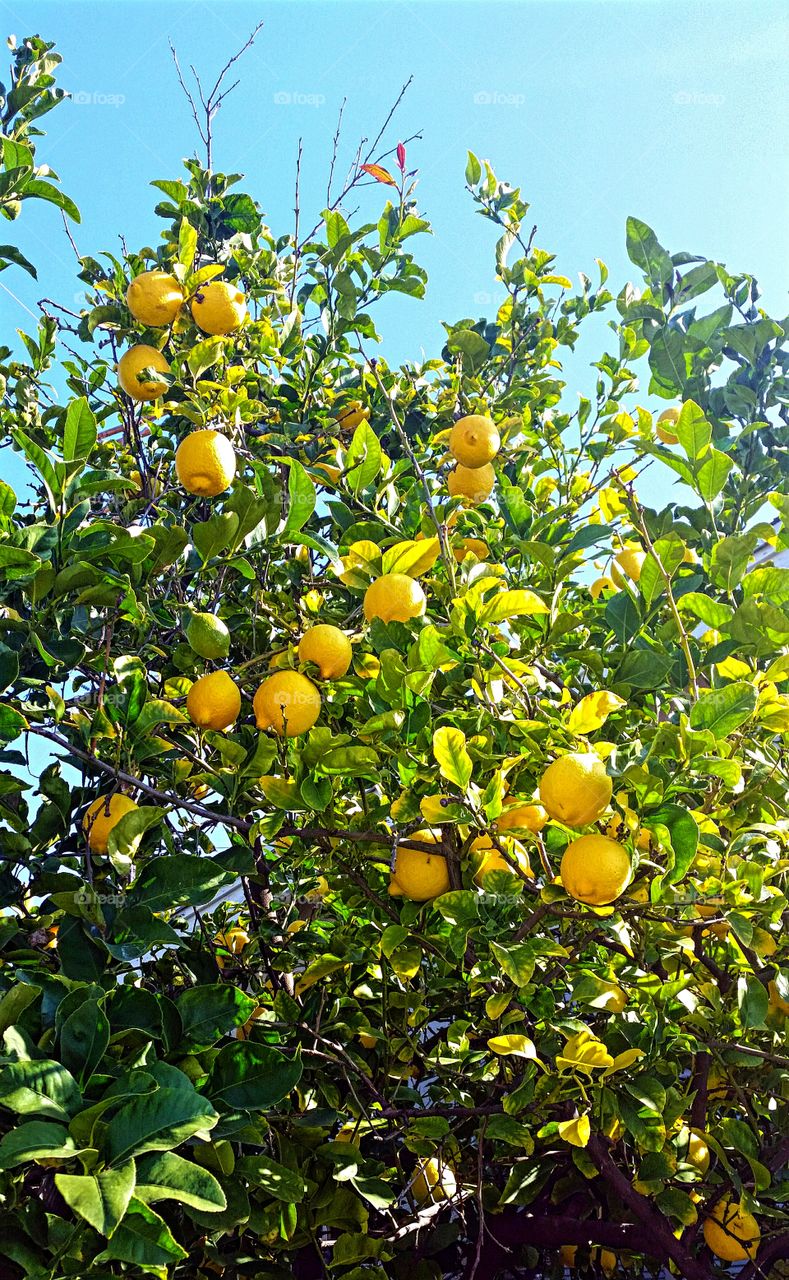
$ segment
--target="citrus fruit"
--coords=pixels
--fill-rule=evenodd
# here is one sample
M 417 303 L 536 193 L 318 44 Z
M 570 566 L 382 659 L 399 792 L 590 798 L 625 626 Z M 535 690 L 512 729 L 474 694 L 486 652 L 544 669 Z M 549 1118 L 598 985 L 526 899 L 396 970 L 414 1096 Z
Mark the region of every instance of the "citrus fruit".
M 469 415 L 458 420 L 451 430 L 448 445 L 450 452 L 457 462 L 470 469 L 478 469 L 491 462 L 500 449 L 500 436 L 495 424 L 490 418 L 479 415 Z
M 703 1176 L 708 1171 L 710 1163 L 710 1151 L 704 1136 L 697 1130 L 683 1126 L 678 1134 L 677 1142 L 680 1159 L 692 1166 Z
M 602 593 L 616 590 L 616 585 L 612 578 L 605 576 L 601 576 L 594 581 L 589 588 L 590 594 L 595 601 L 599 598 Z
M 226 436 L 212 429 L 200 429 L 190 433 L 179 444 L 175 457 L 176 472 L 180 482 L 187 491 L 195 495 L 214 497 L 228 489 L 233 481 L 236 471 L 236 455 L 232 444 Z
M 485 542 L 477 538 L 470 537 L 462 539 L 459 546 L 453 548 L 453 553 L 456 560 L 461 564 L 468 554 L 472 554 L 480 561 L 484 561 L 489 558 L 490 552 Z
M 549 816 L 571 827 L 581 827 L 596 821 L 608 805 L 612 794 L 612 781 L 606 772 L 605 765 L 594 752 L 577 752 L 558 757 L 545 771 L 540 782 L 539 792 L 541 801 Z
M 680 415 L 680 409 L 673 407 L 665 410 L 658 416 L 656 427 L 656 435 L 664 444 L 671 445 L 678 443 L 678 437 L 671 429 L 676 423 Z
M 375 1048 L 378 1042 L 378 1036 L 363 1031 L 359 1033 L 358 1038 L 361 1045 L 366 1049 L 370 1050 Z
M 364 615 L 368 622 L 377 617 L 385 622 L 396 621 L 404 622 L 422 615 L 425 611 L 426 601 L 424 591 L 417 580 L 400 573 L 386 574 L 372 582 L 366 591 L 364 599 Z
M 90 850 L 95 853 L 104 854 L 108 853 L 108 841 L 110 832 L 122 817 L 139 806 L 127 795 L 117 792 L 110 796 L 101 796 L 90 804 L 83 817 L 82 828 L 87 836 Z
M 484 881 L 491 872 L 504 872 L 512 875 L 516 874 L 513 868 L 503 855 L 494 845 L 489 835 L 483 834 L 472 842 L 469 849 L 474 869 L 474 883 L 480 887 L 484 887 Z M 503 845 L 524 874 L 531 877 L 532 873 L 528 858 L 524 850 L 516 846 L 516 842 L 511 840 Z
M 142 273 L 134 278 L 128 286 L 126 297 L 127 306 L 136 320 L 148 327 L 162 327 L 171 324 L 177 315 L 184 301 L 184 295 L 180 285 L 174 276 L 160 269 L 154 269 Z
M 213 280 L 208 283 L 200 286 L 192 298 L 190 303 L 192 315 L 199 328 L 211 335 L 227 335 L 238 329 L 243 322 L 246 315 L 246 301 L 244 293 L 234 285 L 225 281 Z
M 202 729 L 223 730 L 229 727 L 238 717 L 241 707 L 241 696 L 238 687 L 229 675 L 224 670 L 200 676 L 192 685 L 187 696 L 186 711 L 193 723 Z
M 626 849 L 606 836 L 591 834 L 578 837 L 569 844 L 562 858 L 560 876 L 564 888 L 571 897 L 588 905 L 606 905 L 616 900 L 627 886 L 631 873 L 630 859 Z
M 140 377 L 144 370 L 152 370 L 159 373 L 169 373 L 170 366 L 163 354 L 154 347 L 144 344 L 139 344 L 126 351 L 118 362 L 117 371 L 119 384 L 124 392 L 131 398 L 137 401 L 147 401 L 156 399 L 167 390 L 167 382 L 154 376 Z
M 448 1199 L 455 1195 L 457 1188 L 456 1177 L 450 1165 L 442 1161 L 437 1157 L 431 1157 L 420 1162 L 410 1186 L 413 1197 L 420 1206 Z
M 250 941 L 249 934 L 241 928 L 235 927 L 217 935 L 216 940 L 217 946 L 229 952 L 231 956 L 236 956 L 241 954 Z M 217 953 L 215 957 L 217 965 L 220 969 L 225 967 L 225 958 Z
M 352 658 L 352 647 L 347 637 L 338 627 L 328 624 L 318 624 L 305 632 L 300 641 L 298 649 L 298 657 L 301 662 L 310 662 L 317 665 L 322 679 L 338 679 L 345 675 L 350 667 Z
M 640 548 L 626 548 L 617 554 L 611 568 L 611 576 L 615 584 L 620 588 L 625 585 L 625 579 L 628 578 L 635 583 L 639 581 L 646 555 Z
M 716 1204 L 703 1224 L 704 1238 L 712 1253 L 724 1261 L 731 1262 L 742 1261 L 755 1256 L 761 1237 L 760 1227 L 754 1216 L 743 1208 L 741 1204 L 724 1195 Z
M 230 647 L 230 631 L 221 619 L 210 613 L 199 612 L 191 615 L 185 629 L 186 639 L 192 649 L 200 656 L 208 660 L 215 660 L 227 657 Z
M 495 472 L 493 466 L 489 463 L 474 469 L 458 464 L 449 474 L 447 482 L 450 497 L 463 497 L 473 504 L 483 503 L 492 493 L 495 482 Z
M 426 901 L 447 892 L 450 886 L 446 860 L 442 855 L 400 846 L 397 850 L 389 891 L 390 896 L 404 896 L 416 901 Z M 408 839 L 427 844 L 441 844 L 441 835 L 428 829 L 421 829 L 409 835 Z
M 321 710 L 321 697 L 316 687 L 306 676 L 291 670 L 282 670 L 266 678 L 259 687 L 254 697 L 253 703 L 258 729 L 272 728 L 279 736 L 293 737 L 305 733 L 315 724 Z
M 779 990 L 775 980 L 768 980 L 768 1008 L 771 1013 L 776 1014 L 781 1014 L 786 1017 L 789 1017 L 789 1001 L 783 998 Z
M 723 898 L 712 898 L 703 903 L 699 902 L 694 903 L 694 912 L 703 919 L 709 919 L 722 916 L 725 912 L 726 905 Z M 730 926 L 727 920 L 719 920 L 710 926 L 710 931 L 721 940 L 730 932 Z
M 364 421 L 370 420 L 370 409 L 358 400 L 352 400 L 335 415 L 340 430 L 349 432 L 354 430 Z
M 495 821 L 496 829 L 502 831 L 525 829 L 537 835 L 543 829 L 549 818 L 548 812 L 542 804 L 510 798 L 504 802 L 504 807 L 502 813 Z

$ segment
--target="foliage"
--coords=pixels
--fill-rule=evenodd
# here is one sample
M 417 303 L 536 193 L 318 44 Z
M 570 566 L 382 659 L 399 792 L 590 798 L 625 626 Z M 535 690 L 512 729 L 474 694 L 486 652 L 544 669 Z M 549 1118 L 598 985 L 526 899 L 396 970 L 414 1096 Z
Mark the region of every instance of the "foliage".
M 410 248 L 425 233 L 403 147 L 358 171 L 351 186 L 387 200 L 376 221 L 348 220 L 337 200 L 308 234 L 274 234 L 238 180 L 187 161 L 185 180 L 157 180 L 162 241 L 127 256 L 82 259 L 87 301 L 75 333 L 48 320 L 25 342 L 30 362 L 9 364 L 2 438 L 29 464 L 30 493 L 0 483 L 0 841 L 2 1278 L 84 1277 L 415 1277 L 561 1274 L 560 1245 L 579 1246 L 575 1263 L 599 1271 L 604 1245 L 631 1271 L 656 1274 L 669 1263 L 692 1280 L 724 1268 L 705 1248 L 701 1223 L 724 1192 L 754 1211 L 762 1230 L 761 1275 L 785 1249 L 787 920 L 789 570 L 774 561 L 789 544 L 785 329 L 759 309 L 756 281 L 693 254 L 669 254 L 643 222 L 627 219 L 627 250 L 643 284 L 611 294 L 604 265 L 577 290 L 523 231 L 529 205 L 471 154 L 465 179 L 480 213 L 497 227 L 496 272 L 504 297 L 494 316 L 449 323 L 440 356 L 398 370 L 371 354 L 379 340 L 373 309 L 389 291 L 422 298 L 426 279 Z M 468 846 L 495 829 L 507 795 L 529 801 L 548 762 L 572 750 L 597 751 L 615 782 L 611 812 L 592 828 L 623 840 L 633 859 L 634 881 L 615 905 L 592 909 L 570 898 L 556 877 L 571 831 L 556 822 L 523 837 L 529 872 L 494 871 L 477 886 Z M 352 669 L 320 686 L 322 714 L 310 733 L 285 740 L 255 727 L 251 698 L 269 665 L 298 667 L 297 641 L 314 621 L 334 623 L 354 639 Z M 231 337 L 204 337 L 185 307 L 171 330 L 141 330 L 124 305 L 129 278 L 157 263 L 177 275 L 188 297 L 219 270 L 245 290 L 251 318 Z M 447 496 L 446 434 L 461 413 L 490 413 L 502 436 L 494 497 L 477 509 Z M 174 449 L 192 428 L 228 433 L 240 464 L 232 489 L 212 501 L 185 494 L 173 471 Z M 430 903 L 387 896 L 390 860 L 399 842 L 427 826 L 440 830 L 452 888 Z M 191 681 L 221 667 L 242 686 L 242 716 L 228 732 L 195 730 L 184 709 Z M 420 576 L 428 611 L 407 623 L 363 622 L 361 603 L 370 579 L 392 571 Z M 116 388 L 117 354 L 136 341 L 164 348 L 172 373 L 164 401 L 136 404 Z M 571 408 L 561 364 L 593 317 L 607 318 L 610 349 L 596 361 L 590 394 Z M 113 829 L 106 855 L 89 851 L 81 820 L 87 804 L 118 787 L 138 803 Z M 228 661 L 204 662 L 184 639 L 193 612 L 217 613 L 232 636 Z M 419 1163 L 435 1156 L 454 1170 L 450 1201 L 408 1194 Z M 591 586 L 624 547 L 644 553 L 640 576 Z M 660 511 L 648 504 L 657 461 L 677 474 L 676 496 Z M 656 440 L 654 419 L 667 402 L 682 404 L 674 447 Z M 703 1132 L 712 1158 L 706 1171 L 687 1160 L 687 1126 Z M 346 435 L 335 419 L 356 400 L 371 413 Z M 465 536 L 485 541 L 490 559 L 454 557 Z

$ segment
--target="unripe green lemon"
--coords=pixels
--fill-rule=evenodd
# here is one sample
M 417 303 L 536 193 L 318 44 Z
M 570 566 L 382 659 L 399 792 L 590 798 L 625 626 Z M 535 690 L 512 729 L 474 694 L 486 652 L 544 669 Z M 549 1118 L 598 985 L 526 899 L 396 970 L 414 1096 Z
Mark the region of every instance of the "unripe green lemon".
M 230 647 L 230 633 L 224 622 L 216 616 L 209 613 L 199 612 L 191 615 L 185 629 L 186 639 L 193 650 L 200 656 L 208 660 L 217 660 L 227 657 Z

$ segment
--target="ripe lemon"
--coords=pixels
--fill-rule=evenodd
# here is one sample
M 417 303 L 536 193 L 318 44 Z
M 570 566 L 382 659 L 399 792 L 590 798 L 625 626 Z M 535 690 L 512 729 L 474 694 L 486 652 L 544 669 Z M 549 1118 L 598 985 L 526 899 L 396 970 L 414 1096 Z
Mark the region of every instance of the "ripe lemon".
M 102 796 L 91 803 L 84 815 L 82 822 L 82 829 L 86 833 L 90 850 L 95 853 L 104 854 L 108 853 L 108 841 L 111 830 L 125 814 L 134 810 L 139 806 L 128 796 L 117 792 L 110 796 Z
M 477 538 L 470 537 L 462 539 L 460 546 L 453 548 L 453 553 L 456 560 L 461 564 L 468 554 L 472 554 L 480 561 L 484 561 L 489 558 L 490 552 L 485 542 Z
M 370 1033 L 361 1031 L 358 1036 L 358 1038 L 360 1043 L 365 1049 L 370 1050 L 375 1048 L 378 1042 L 378 1037 Z
M 370 409 L 358 400 L 351 401 L 335 415 L 340 431 L 350 432 L 354 430 L 364 421 L 370 420 Z
M 237 685 L 226 672 L 220 671 L 204 675 L 193 683 L 187 696 L 186 711 L 193 723 L 202 729 L 223 730 L 229 727 L 238 717 L 241 707 L 241 695 Z
M 447 892 L 451 887 L 445 858 L 439 854 L 432 855 L 428 852 L 400 846 L 397 851 L 394 867 L 388 891 L 391 896 L 404 896 L 416 901 L 426 901 Z M 422 829 L 411 834 L 408 839 L 428 844 L 440 844 L 441 835 L 428 829 Z
M 419 1163 L 410 1187 L 414 1200 L 421 1206 L 449 1199 L 455 1195 L 457 1188 L 455 1173 L 450 1165 L 436 1157 L 432 1157 Z
M 489 463 L 474 469 L 458 464 L 449 474 L 447 483 L 450 496 L 454 497 L 459 496 L 465 498 L 474 505 L 484 502 L 492 493 L 495 482 L 495 471 L 492 465 Z
M 548 820 L 549 814 L 543 805 L 538 803 L 521 801 L 515 798 L 511 798 L 505 801 L 503 812 L 495 822 L 496 830 L 503 831 L 524 829 L 536 834 L 542 831 Z
M 513 868 L 506 860 L 500 851 L 495 848 L 491 839 L 486 833 L 473 840 L 469 850 L 475 870 L 474 883 L 481 888 L 490 872 L 504 872 L 512 875 L 516 874 Z M 528 858 L 525 851 L 511 840 L 503 844 L 525 875 L 531 877 L 532 873 Z
M 680 1158 L 686 1163 L 692 1165 L 702 1176 L 708 1171 L 710 1163 L 710 1150 L 702 1133 L 683 1125 L 677 1137 L 677 1141 Z
M 180 285 L 174 276 L 160 269 L 154 269 L 142 273 L 134 278 L 129 285 L 126 294 L 127 306 L 136 320 L 148 327 L 163 327 L 171 324 L 177 315 L 184 301 L 184 295 Z
M 743 1208 L 741 1204 L 724 1195 L 717 1203 L 703 1224 L 703 1232 L 705 1240 L 712 1253 L 722 1260 L 729 1262 L 742 1261 L 755 1257 L 761 1237 L 760 1227 L 754 1216 Z
M 191 312 L 196 323 L 203 332 L 213 335 L 227 335 L 238 329 L 242 324 L 247 313 L 245 294 L 234 285 L 225 281 L 213 280 L 205 285 L 201 285 L 191 300 Z
M 611 568 L 611 576 L 616 585 L 621 588 L 625 585 L 625 577 L 635 583 L 639 581 L 646 555 L 643 551 L 637 548 L 625 548 L 615 557 L 615 561 Z
M 491 462 L 498 452 L 501 444 L 499 433 L 494 423 L 490 418 L 479 415 L 469 415 L 458 420 L 451 430 L 448 445 L 450 452 L 457 462 L 470 469 L 478 469 Z
M 704 903 L 698 902 L 694 903 L 694 910 L 697 915 L 704 919 L 719 917 L 725 913 L 726 905 L 724 899 L 713 897 Z M 730 931 L 730 926 L 727 920 L 718 920 L 718 922 L 710 926 L 710 930 L 718 939 L 723 939 Z
M 283 670 L 263 680 L 254 697 L 253 703 L 258 729 L 272 728 L 279 736 L 293 737 L 305 733 L 315 724 L 321 710 L 321 697 L 316 687 L 306 676 L 291 670 Z
M 227 657 L 230 647 L 230 633 L 224 622 L 213 614 L 199 612 L 191 615 L 185 629 L 185 636 L 190 647 L 200 656 L 208 660 L 215 660 Z
M 626 849 L 621 845 L 605 836 L 594 834 L 579 837 L 572 841 L 565 851 L 561 862 L 560 877 L 566 892 L 577 901 L 596 906 L 609 904 L 617 899 L 627 886 L 631 875 L 630 859 Z
M 386 574 L 372 582 L 366 591 L 363 604 L 365 618 L 370 621 L 374 618 L 379 618 L 386 623 L 392 621 L 404 622 L 420 616 L 426 611 L 426 597 L 419 582 L 407 575 L 399 573 Z
M 671 431 L 671 426 L 675 425 L 680 415 L 680 409 L 673 407 L 665 410 L 659 415 L 656 425 L 656 435 L 664 444 L 671 445 L 678 443 L 678 436 Z
M 139 375 L 145 370 L 151 370 L 162 373 L 169 373 L 170 365 L 162 353 L 154 347 L 144 344 L 139 344 L 126 351 L 118 362 L 117 371 L 119 384 L 124 392 L 131 398 L 137 401 L 147 401 L 156 399 L 167 390 L 167 382 L 150 376 L 140 379 Z
M 571 827 L 581 827 L 596 821 L 608 805 L 612 794 L 612 781 L 599 757 L 593 752 L 577 752 L 558 757 L 546 770 L 541 779 L 539 789 L 540 799 L 549 816 Z
M 236 455 L 232 444 L 227 437 L 212 429 L 201 429 L 190 433 L 180 442 L 175 457 L 176 472 L 180 482 L 187 491 L 195 495 L 214 497 L 228 489 L 236 474 Z
M 216 938 L 217 946 L 229 952 L 233 957 L 241 954 L 250 941 L 249 934 L 241 928 L 235 927 L 223 933 L 219 933 Z M 225 966 L 225 958 L 218 954 L 214 957 L 218 966 L 222 970 Z
M 352 659 L 352 647 L 347 637 L 338 627 L 328 624 L 319 624 L 307 630 L 301 639 L 298 648 L 298 657 L 301 662 L 311 662 L 317 665 L 322 679 L 337 679 L 343 677 L 350 667 Z
M 602 593 L 616 590 L 616 585 L 612 578 L 605 576 L 601 576 L 594 581 L 589 588 L 590 595 L 596 602 Z

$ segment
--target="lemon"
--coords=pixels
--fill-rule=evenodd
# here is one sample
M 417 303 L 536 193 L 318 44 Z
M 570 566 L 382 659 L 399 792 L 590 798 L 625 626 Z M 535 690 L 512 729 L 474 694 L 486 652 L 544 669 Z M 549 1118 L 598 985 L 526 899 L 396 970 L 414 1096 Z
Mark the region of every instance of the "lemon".
M 567 893 L 576 900 L 589 905 L 606 905 L 616 900 L 626 888 L 631 876 L 631 867 L 629 855 L 623 846 L 605 836 L 594 834 L 578 837 L 569 844 L 563 856 L 560 871 L 561 882 Z
M 300 662 L 311 662 L 317 665 L 322 679 L 338 679 L 345 675 L 350 667 L 352 659 L 352 647 L 347 637 L 338 627 L 327 624 L 319 624 L 306 631 L 299 643 L 298 654 Z
M 358 1038 L 360 1043 L 365 1049 L 370 1050 L 375 1048 L 378 1042 L 378 1037 L 368 1032 L 360 1032 Z
M 180 442 L 175 457 L 176 472 L 180 482 L 187 491 L 195 495 L 214 497 L 228 489 L 232 483 L 236 472 L 236 455 L 232 444 L 227 437 L 212 429 L 201 429 L 190 433 Z
M 474 505 L 484 502 L 492 493 L 495 482 L 495 472 L 493 466 L 489 463 L 477 468 L 469 468 L 459 463 L 449 474 L 447 483 L 450 496 L 465 498 Z
M 596 821 L 608 805 L 612 794 L 612 781 L 606 772 L 605 765 L 594 752 L 577 752 L 558 757 L 546 770 L 541 779 L 539 791 L 541 801 L 549 816 L 571 827 L 581 827 Z
M 389 889 L 390 896 L 404 896 L 416 901 L 426 901 L 447 892 L 450 886 L 446 860 L 442 855 L 400 846 L 397 851 Z M 441 844 L 441 834 L 427 829 L 422 829 L 411 834 L 406 838 L 426 844 Z
M 694 903 L 694 910 L 697 915 L 704 919 L 719 917 L 724 914 L 726 905 L 724 899 L 713 897 L 704 903 L 698 902 Z M 730 926 L 727 920 L 719 920 L 714 924 L 710 926 L 710 931 L 721 940 L 730 932 Z
M 169 373 L 170 367 L 168 361 L 160 351 L 153 347 L 145 344 L 139 344 L 129 349 L 120 359 L 117 368 L 118 381 L 123 391 L 131 398 L 137 401 L 147 401 L 156 399 L 167 390 L 167 382 L 152 376 L 140 377 L 144 370 L 152 370 L 156 373 Z
M 495 845 L 488 834 L 483 834 L 472 841 L 469 850 L 475 870 L 474 883 L 481 888 L 490 872 L 503 872 L 513 875 L 517 874 Z M 516 846 L 515 841 L 503 842 L 503 847 L 509 852 L 524 874 L 531 877 L 532 873 L 528 858 L 524 850 Z
M 110 796 L 102 796 L 91 803 L 84 815 L 82 822 L 82 829 L 86 833 L 90 850 L 95 853 L 104 854 L 108 853 L 108 841 L 110 832 L 122 817 L 138 807 L 129 796 L 117 792 Z
M 426 611 L 426 600 L 424 592 L 418 581 L 404 574 L 398 573 L 386 574 L 372 582 L 365 593 L 363 609 L 365 617 L 369 622 L 374 618 L 379 618 L 386 623 L 392 621 L 404 622 L 420 616 Z
M 474 555 L 478 561 L 484 561 L 489 558 L 490 552 L 485 542 L 477 538 L 469 537 L 463 539 L 458 547 L 453 548 L 453 553 L 456 560 L 460 563 L 470 554 Z
M 703 1224 L 703 1232 L 705 1240 L 712 1253 L 726 1262 L 744 1261 L 748 1258 L 754 1258 L 760 1241 L 761 1235 L 759 1224 L 753 1215 L 742 1207 L 741 1203 L 725 1196 L 717 1202 L 712 1211 Z
M 247 309 L 245 295 L 234 285 L 225 281 L 213 280 L 199 287 L 190 303 L 192 315 L 199 328 L 210 335 L 227 335 L 238 329 L 244 321 Z
M 620 588 L 625 585 L 625 577 L 636 583 L 639 581 L 646 555 L 640 548 L 625 548 L 615 557 L 615 561 L 611 568 L 611 576 L 615 584 Z
M 702 1176 L 708 1171 L 710 1163 L 710 1151 L 703 1134 L 696 1130 L 683 1125 L 678 1135 L 677 1140 L 680 1158 L 686 1163 L 692 1165 Z
M 414 1199 L 420 1206 L 450 1199 L 456 1193 L 457 1185 L 455 1174 L 450 1165 L 436 1157 L 432 1157 L 419 1163 L 410 1187 Z
M 293 737 L 305 733 L 315 724 L 321 710 L 321 696 L 314 684 L 306 676 L 291 670 L 283 670 L 266 678 L 259 687 L 254 697 L 253 703 L 258 729 L 272 729 L 280 736 Z
M 238 717 L 241 707 L 241 696 L 238 687 L 229 675 L 223 671 L 203 675 L 193 683 L 187 696 L 186 711 L 193 723 L 202 729 L 223 730 L 229 727 Z
M 336 420 L 340 430 L 349 432 L 354 430 L 364 421 L 370 420 L 370 409 L 358 400 L 352 400 L 335 415 Z
M 768 980 L 768 1011 L 774 1014 L 781 1014 L 786 1017 L 789 1017 L 789 1001 L 783 998 L 779 990 L 775 980 Z
M 213 614 L 199 612 L 191 615 L 185 629 L 186 639 L 192 649 L 200 656 L 208 660 L 215 660 L 227 657 L 230 647 L 230 633 L 224 622 Z
M 616 590 L 616 585 L 612 578 L 605 576 L 598 577 L 590 586 L 589 591 L 593 600 L 597 601 L 601 594 L 610 592 Z
M 656 425 L 656 435 L 664 444 L 671 445 L 678 443 L 678 437 L 670 429 L 678 421 L 680 414 L 680 409 L 673 407 L 665 410 L 659 415 Z
M 451 430 L 448 445 L 450 452 L 457 462 L 470 469 L 478 469 L 491 462 L 498 452 L 501 444 L 499 433 L 494 423 L 490 418 L 479 415 L 469 415 L 458 420 Z
M 542 830 L 548 821 L 549 815 L 543 804 L 521 801 L 515 798 L 511 798 L 505 801 L 503 812 L 495 821 L 496 829 L 502 831 L 525 829 L 537 835 Z
M 184 301 L 184 295 L 180 285 L 174 276 L 160 269 L 154 269 L 142 273 L 134 278 L 128 286 L 126 297 L 127 306 L 134 318 L 147 327 L 163 327 L 171 324 L 176 317 Z
M 244 930 L 238 927 L 234 927 L 223 933 L 219 933 L 216 938 L 217 946 L 229 952 L 231 956 L 236 956 L 241 954 L 250 941 L 249 934 Z M 222 970 L 225 966 L 225 958 L 217 953 L 215 957 L 217 965 Z

